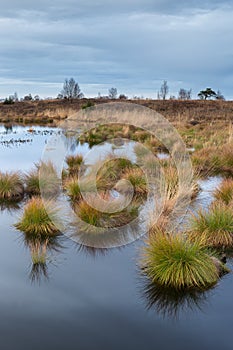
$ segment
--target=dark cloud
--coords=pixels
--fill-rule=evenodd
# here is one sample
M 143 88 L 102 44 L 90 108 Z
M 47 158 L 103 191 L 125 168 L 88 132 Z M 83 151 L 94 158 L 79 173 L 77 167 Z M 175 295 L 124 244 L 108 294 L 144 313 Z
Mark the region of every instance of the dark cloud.
M 156 96 L 156 92 L 164 78 L 169 81 L 171 93 L 177 93 L 180 87 L 191 88 L 196 92 L 206 86 L 211 86 L 215 89 L 220 89 L 231 98 L 232 57 L 233 53 L 232 23 L 233 13 L 230 1 L 182 1 L 177 2 L 166 0 L 120 0 L 113 2 L 103 0 L 69 1 L 41 1 L 36 4 L 29 0 L 13 1 L 1 5 L 0 26 L 1 37 L 0 58 L 0 95 L 4 96 L 17 90 L 22 94 L 29 92 L 45 95 L 57 95 L 65 77 L 74 76 L 79 82 L 85 93 L 97 95 L 98 91 L 106 94 L 110 86 L 117 86 L 119 91 L 129 94 Z

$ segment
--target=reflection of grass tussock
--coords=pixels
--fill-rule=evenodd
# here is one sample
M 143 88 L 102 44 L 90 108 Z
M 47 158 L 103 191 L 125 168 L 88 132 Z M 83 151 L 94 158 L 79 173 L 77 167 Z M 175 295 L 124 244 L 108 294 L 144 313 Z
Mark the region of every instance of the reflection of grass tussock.
M 151 280 L 153 282 L 165 287 L 171 287 L 178 290 L 185 288 L 198 288 L 203 289 L 208 288 L 216 283 L 218 279 L 218 270 L 209 251 L 205 248 L 200 240 L 192 242 L 179 235 L 170 236 L 158 229 L 156 234 L 150 236 L 147 245 L 144 249 L 143 271 Z
M 143 287 L 143 294 L 147 301 L 147 305 L 148 309 L 155 308 L 162 316 L 166 317 L 166 316 L 170 317 L 177 318 L 180 312 L 187 310 L 201 309 L 203 304 L 206 302 L 207 295 L 207 291 L 203 291 L 196 288 L 179 290 L 169 287 L 164 287 L 158 284 L 154 283 L 147 279 L 145 282 L 146 283 Z
M 7 173 L 0 172 L 0 199 L 3 200 L 7 200 L 9 201 L 22 199 L 24 194 L 24 188 L 22 180 L 20 174 L 17 172 L 5 172 Z
M 57 209 L 53 206 L 52 202 L 43 203 L 42 199 L 38 197 L 33 197 L 26 205 L 24 209 L 24 213 L 19 221 L 15 226 L 17 229 L 27 234 L 36 235 L 46 235 L 46 236 L 58 234 L 59 231 L 55 224 L 58 220 L 57 213 Z
M 233 246 L 233 212 L 231 207 L 228 207 L 223 204 L 219 203 L 212 206 L 209 211 L 199 210 L 199 212 L 190 219 L 190 237 L 194 240 L 200 238 L 204 241 L 207 246 L 222 247 L 229 247 L 229 248 Z

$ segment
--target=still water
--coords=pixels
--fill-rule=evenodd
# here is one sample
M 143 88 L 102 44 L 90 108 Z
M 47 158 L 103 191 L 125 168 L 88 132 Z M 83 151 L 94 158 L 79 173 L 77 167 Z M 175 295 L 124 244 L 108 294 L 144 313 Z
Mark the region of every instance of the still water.
M 183 349 L 232 349 L 233 337 L 232 327 L 233 321 L 233 282 L 232 273 L 225 276 L 214 289 L 204 295 L 194 296 L 187 300 L 176 296 L 168 298 L 159 291 L 151 290 L 137 268 L 137 264 L 140 253 L 139 249 L 143 242 L 139 240 L 134 243 L 121 248 L 101 251 L 82 248 L 64 236 L 59 237 L 49 251 L 49 258 L 45 270 L 33 271 L 30 255 L 30 250 L 23 237 L 13 226 L 21 212 L 22 206 L 17 209 L 1 208 L 0 214 L 0 326 L 1 348 L 5 350 L 35 350 L 60 349 L 100 350 Z M 28 171 L 39 159 L 50 134 L 61 132 L 53 128 L 33 127 L 33 131 L 26 127 L 14 127 L 8 130 L 1 126 L 0 131 L 0 162 L 1 170 L 15 170 Z M 210 180 L 201 184 L 202 190 L 197 200 L 210 202 L 212 187 L 218 183 L 218 179 Z M 83 152 L 85 145 L 77 151 Z M 229 260 L 227 266 L 232 267 Z

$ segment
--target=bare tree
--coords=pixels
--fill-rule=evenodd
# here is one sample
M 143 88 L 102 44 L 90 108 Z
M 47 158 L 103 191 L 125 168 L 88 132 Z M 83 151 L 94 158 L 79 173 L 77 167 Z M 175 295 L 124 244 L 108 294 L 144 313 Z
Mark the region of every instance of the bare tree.
M 110 99 L 116 99 L 117 97 L 118 91 L 117 93 L 117 88 L 112 87 L 112 88 L 109 89 L 109 95 L 108 95 Z
M 80 88 L 78 84 L 74 79 L 75 78 L 71 78 L 68 80 L 69 79 L 65 79 L 65 81 L 63 85 L 63 89 L 61 93 L 62 97 L 70 100 L 75 99 L 79 99 L 84 97 L 83 93 L 82 93 Z
M 182 88 L 179 91 L 178 95 L 178 99 L 185 100 L 190 100 L 191 98 L 192 93 L 192 89 L 187 90 Z
M 161 86 L 160 91 L 160 95 L 163 100 L 165 100 L 169 92 L 169 88 L 166 80 L 164 80 Z

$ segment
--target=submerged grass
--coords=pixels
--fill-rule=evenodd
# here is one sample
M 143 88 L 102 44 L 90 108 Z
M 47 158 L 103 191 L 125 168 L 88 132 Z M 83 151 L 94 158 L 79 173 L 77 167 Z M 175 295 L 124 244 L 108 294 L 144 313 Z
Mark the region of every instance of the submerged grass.
M 19 200 L 23 198 L 24 193 L 24 189 L 23 182 L 22 180 L 19 172 L 0 172 L 0 200 L 6 200 L 10 201 L 15 200 Z
M 192 242 L 179 235 L 169 235 L 158 229 L 156 233 L 150 237 L 144 250 L 143 271 L 152 281 L 152 282 L 165 287 L 170 287 L 178 290 L 194 288 L 206 289 L 215 284 L 218 279 L 218 271 L 210 253 L 203 245 L 200 240 L 198 241 Z
M 37 197 L 32 197 L 26 205 L 24 209 L 24 213 L 18 223 L 15 224 L 15 227 L 19 230 L 25 233 L 30 235 L 47 236 L 55 235 L 59 233 L 59 231 L 55 223 L 58 219 L 57 214 L 57 209 L 53 206 L 52 202 L 48 202 L 44 203 L 41 198 Z

